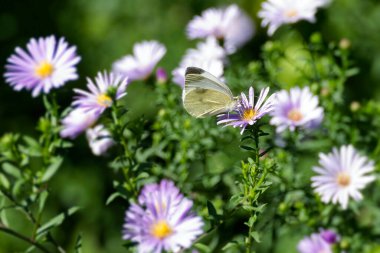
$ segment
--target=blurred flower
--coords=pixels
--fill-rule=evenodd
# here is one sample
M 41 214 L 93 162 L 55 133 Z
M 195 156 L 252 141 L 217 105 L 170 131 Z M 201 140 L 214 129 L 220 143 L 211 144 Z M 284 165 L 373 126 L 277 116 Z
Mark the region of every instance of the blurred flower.
M 322 238 L 320 234 L 313 234 L 309 237 L 306 237 L 299 242 L 297 248 L 299 252 L 300 253 L 331 253 L 333 252 L 330 245 Z
M 73 110 L 64 118 L 62 120 L 63 129 L 61 130 L 60 135 L 63 138 L 69 138 L 73 139 L 75 138 L 81 133 L 94 124 L 99 117 L 100 115 L 98 111 L 90 110 L 90 111 L 82 108 L 78 108 Z
M 105 154 L 107 150 L 115 144 L 115 143 L 111 136 L 110 132 L 103 126 L 105 125 L 98 125 L 94 127 L 87 129 L 86 134 L 87 139 L 90 147 L 94 155 L 100 156 L 101 155 Z
M 168 78 L 167 76 L 167 72 L 162 68 L 158 68 L 156 72 L 156 79 L 159 84 L 163 84 L 167 82 Z
M 249 93 L 249 101 L 245 94 L 241 92 L 241 98 L 239 106 L 235 109 L 236 115 L 234 112 L 218 115 L 218 120 L 217 124 L 224 124 L 224 126 L 228 126 L 239 127 L 241 128 L 241 134 L 243 133 L 247 125 L 253 125 L 255 122 L 266 114 L 272 112 L 273 94 L 265 101 L 265 99 L 269 92 L 269 87 L 261 90 L 258 100 L 255 105 L 254 100 L 254 89 L 250 86 Z
M 173 82 L 183 87 L 185 82 L 185 73 L 187 67 L 198 67 L 203 69 L 209 72 L 215 76 L 215 77 L 220 78 L 223 76 L 223 64 L 226 60 L 225 59 L 225 52 L 223 48 L 219 46 L 215 38 L 210 37 L 204 42 L 197 43 L 197 49 L 188 49 L 185 55 L 182 59 L 179 67 L 173 70 Z
M 318 0 L 268 0 L 262 3 L 262 9 L 259 11 L 258 16 L 263 19 L 262 22 L 262 26 L 264 27 L 269 25 L 268 35 L 272 36 L 278 28 L 284 24 L 288 24 L 295 23 L 301 20 L 306 20 L 310 22 L 315 22 L 315 16 L 318 6 L 319 8 L 324 1 Z
M 45 93 L 49 93 L 52 88 L 57 88 L 64 85 L 68 80 L 76 80 L 78 77 L 75 65 L 80 61 L 80 57 L 76 55 L 76 47 L 74 46 L 69 47 L 64 38 L 60 38 L 58 42 L 53 35 L 45 38 L 32 39 L 28 42 L 26 51 L 18 47 L 15 49 L 15 53 L 8 58 L 6 66 L 5 65 L 6 71 L 4 76 L 7 82 L 17 91 L 23 89 L 32 90 L 32 96 L 38 96 L 41 92 Z
M 339 235 L 337 235 L 334 231 L 330 230 L 322 230 L 320 231 L 320 235 L 327 243 L 331 244 L 335 244 L 339 239 Z
M 184 197 L 172 181 L 163 180 L 158 184 L 151 184 L 144 186 L 138 199 L 138 204 L 132 204 L 126 213 L 123 234 L 123 239 L 132 241 L 138 243 L 138 253 L 153 252 L 159 253 L 164 251 L 177 252 L 182 248 L 189 248 L 194 240 L 202 233 L 203 222 L 200 217 L 194 215 L 190 212 L 193 202 Z
M 312 186 L 321 197 L 323 202 L 327 203 L 331 202 L 335 204 L 339 203 L 343 209 L 347 209 L 348 202 L 350 197 L 357 201 L 361 200 L 363 197 L 359 190 L 363 189 L 367 184 L 375 180 L 375 176 L 366 174 L 374 170 L 374 164 L 372 161 L 368 161 L 366 157 L 361 155 L 354 149 L 352 145 L 342 146 L 339 150 L 335 148 L 333 149 L 332 153 L 327 154 L 320 153 L 319 158 L 319 162 L 320 166 L 314 167 L 313 170 L 319 175 L 312 177 Z
M 277 126 L 276 132 L 281 132 L 288 128 L 292 131 L 294 131 L 296 127 L 301 127 L 311 128 L 319 125 L 323 118 L 323 109 L 320 107 L 318 107 L 318 97 L 313 95 L 308 87 L 301 89 L 299 87 L 295 87 L 288 91 L 283 90 L 276 93 L 276 99 L 274 104 L 274 108 L 272 112 L 272 118 L 270 122 L 273 125 Z
M 113 63 L 113 71 L 127 77 L 130 81 L 139 80 L 144 80 L 148 78 L 151 74 L 153 70 L 156 65 L 162 58 L 165 54 L 166 50 L 165 46 L 160 43 L 156 41 L 143 41 L 143 42 L 135 44 L 133 48 L 133 55 L 127 55 Z
M 94 83 L 91 79 L 87 78 L 87 87 L 89 91 L 78 89 L 73 90 L 78 94 L 75 98 L 73 105 L 87 110 L 93 110 L 100 114 L 107 108 L 112 106 L 112 103 L 126 95 L 126 89 L 128 82 L 127 78 L 124 78 L 119 75 L 112 73 L 102 72 L 104 73 L 98 72 L 97 76 Z
M 317 7 L 325 7 L 329 5 L 332 1 L 333 0 L 315 0 L 315 3 Z
M 210 8 L 202 12 L 201 16 L 194 17 L 189 23 L 187 27 L 187 34 L 190 39 L 201 38 L 205 38 L 211 36 L 224 41 L 224 47 L 229 54 L 233 53 L 251 39 L 254 33 L 253 22 L 249 16 L 240 9 L 237 5 L 233 4 L 223 9 Z

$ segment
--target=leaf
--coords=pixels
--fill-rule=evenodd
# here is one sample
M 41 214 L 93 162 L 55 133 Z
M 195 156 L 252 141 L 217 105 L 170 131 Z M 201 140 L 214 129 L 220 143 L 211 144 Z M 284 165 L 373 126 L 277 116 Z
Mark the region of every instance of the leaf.
M 49 180 L 57 171 L 61 165 L 63 161 L 63 158 L 61 157 L 55 157 L 51 160 L 53 160 L 49 167 L 48 167 L 42 177 L 41 182 L 45 182 Z
M 259 233 L 256 231 L 254 231 L 250 233 L 250 235 L 256 242 L 260 243 L 261 242 Z
M 62 224 L 66 217 L 70 216 L 79 210 L 79 207 L 73 207 L 71 208 L 65 212 L 58 215 L 54 217 L 37 229 L 37 238 L 39 238 L 44 235 L 44 233 L 48 232 L 51 228 L 56 227 Z
M 38 207 L 39 206 L 38 212 L 41 214 L 44 208 L 48 195 L 49 195 L 47 191 L 46 190 L 42 192 L 39 197 L 39 201 L 38 205 L 39 203 Z
M 82 253 L 82 236 L 83 235 L 79 234 L 76 241 L 75 246 L 75 253 Z
M 233 241 L 232 242 L 228 242 L 222 249 L 224 251 L 225 251 L 233 249 L 238 249 L 239 246 L 237 242 Z
M 193 245 L 195 246 L 194 247 L 201 253 L 207 253 L 212 252 L 210 248 L 208 248 L 210 247 L 206 245 L 201 243 L 197 243 Z
M 218 219 L 218 215 L 216 210 L 213 204 L 208 200 L 207 201 L 207 207 L 209 215 L 213 217 L 214 219 L 215 217 L 217 221 Z
M 113 193 L 108 197 L 106 201 L 106 205 L 108 205 L 112 203 L 116 198 L 120 197 L 124 199 L 125 199 L 123 195 L 119 192 L 115 192 Z
M 10 184 L 6 176 L 2 173 L 0 173 L 0 183 L 5 189 L 9 189 L 10 185 Z
M 5 172 L 10 175 L 16 178 L 20 178 L 21 176 L 20 169 L 15 166 L 9 163 L 4 163 L 2 167 L 4 171 Z
M 26 143 L 28 147 L 27 149 L 27 153 L 36 156 L 40 156 L 41 154 L 41 147 L 37 140 L 29 136 L 23 136 L 23 139 L 25 143 Z

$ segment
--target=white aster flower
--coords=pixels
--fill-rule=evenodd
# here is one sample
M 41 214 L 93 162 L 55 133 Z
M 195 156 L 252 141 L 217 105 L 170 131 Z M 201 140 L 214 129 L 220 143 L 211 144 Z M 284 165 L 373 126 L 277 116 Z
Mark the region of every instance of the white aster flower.
M 87 129 L 86 134 L 87 139 L 90 147 L 94 155 L 100 156 L 101 155 L 105 154 L 109 148 L 113 146 L 115 143 L 111 136 L 111 133 L 103 126 L 105 125 L 98 125 L 94 127 Z
M 173 77 L 173 82 L 183 87 L 184 87 L 186 67 L 198 67 L 203 69 L 209 72 L 215 76 L 215 77 L 220 78 L 223 76 L 223 64 L 226 60 L 226 55 L 224 49 L 220 47 L 215 38 L 210 37 L 204 42 L 198 43 L 196 49 L 188 49 L 185 55 L 182 59 L 179 67 L 172 71 Z
M 133 48 L 133 55 L 127 55 L 113 63 L 113 71 L 127 77 L 130 81 L 137 80 L 144 80 L 148 78 L 151 74 L 156 65 L 162 58 L 165 54 L 166 50 L 165 46 L 160 43 L 156 41 L 143 41 L 143 42 L 135 44 Z
M 234 4 L 222 9 L 211 8 L 203 11 L 201 15 L 193 18 L 189 23 L 187 27 L 187 34 L 190 39 L 201 38 L 205 38 L 211 36 L 224 41 L 224 46 L 229 54 L 233 53 L 251 39 L 254 33 L 254 29 L 253 22 L 249 16 L 241 10 L 238 6 Z
M 323 109 L 317 105 L 319 104 L 318 97 L 313 95 L 308 87 L 305 87 L 302 89 L 298 87 L 293 87 L 290 91 L 282 90 L 276 93 L 276 98 L 274 101 L 274 109 L 272 112 L 272 118 L 270 124 L 277 126 L 276 131 L 281 132 L 288 128 L 289 130 L 294 131 L 296 127 L 311 128 L 318 126 L 321 122 L 324 116 Z
M 60 136 L 63 138 L 69 138 L 73 139 L 75 138 L 84 131 L 95 123 L 100 116 L 100 115 L 99 111 L 93 110 L 89 110 L 79 107 L 80 108 L 73 109 L 66 117 L 62 119 L 62 123 L 63 127 L 61 131 L 60 132 Z
M 301 20 L 305 20 L 311 22 L 315 22 L 315 16 L 318 7 L 320 7 L 322 3 L 327 1 L 319 0 L 268 0 L 262 3 L 262 9 L 259 11 L 258 16 L 263 19 L 262 22 L 262 26 L 264 27 L 269 25 L 268 35 L 272 36 L 278 28 L 284 24 L 290 24 L 295 23 Z
M 375 180 L 375 176 L 366 174 L 374 171 L 374 163 L 358 153 L 351 144 L 347 146 L 342 146 L 339 150 L 335 148 L 333 149 L 332 153 L 326 154 L 321 153 L 319 156 L 319 166 L 314 167 L 313 170 L 319 175 L 312 177 L 312 186 L 321 197 L 322 201 L 326 203 L 332 202 L 333 204 L 339 203 L 343 209 L 347 209 L 349 198 L 351 197 L 357 201 L 361 200 L 363 197 L 360 191 L 369 183 Z

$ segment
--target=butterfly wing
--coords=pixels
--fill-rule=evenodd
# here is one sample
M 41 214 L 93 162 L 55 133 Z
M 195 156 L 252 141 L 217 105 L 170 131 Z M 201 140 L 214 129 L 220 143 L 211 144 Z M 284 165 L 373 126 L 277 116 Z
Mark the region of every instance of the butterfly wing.
M 185 87 L 183 93 L 183 101 L 184 107 L 189 114 L 197 118 L 215 115 L 224 112 L 228 111 L 234 101 L 234 98 L 229 88 L 215 77 L 209 73 L 201 69 L 192 67 L 186 69 L 185 82 Z

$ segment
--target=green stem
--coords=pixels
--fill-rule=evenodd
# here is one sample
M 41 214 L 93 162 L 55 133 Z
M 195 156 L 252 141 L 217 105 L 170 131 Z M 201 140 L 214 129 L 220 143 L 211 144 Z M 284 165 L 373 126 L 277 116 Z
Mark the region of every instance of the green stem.
M 43 252 L 46 253 L 50 253 L 50 251 L 40 244 L 29 238 L 7 227 L 4 224 L 0 223 L 0 231 L 2 231 L 17 238 L 26 242 L 34 246 L 39 249 Z

